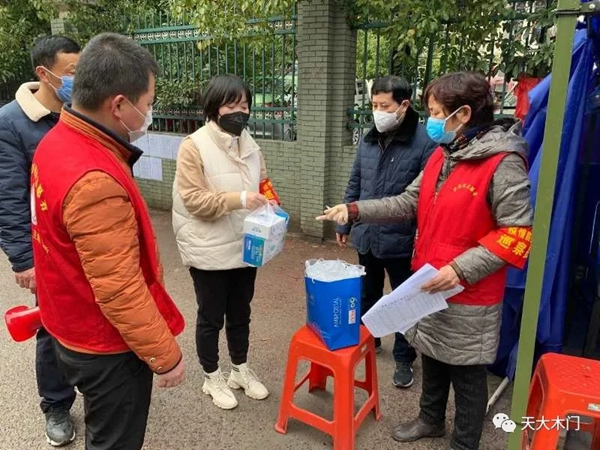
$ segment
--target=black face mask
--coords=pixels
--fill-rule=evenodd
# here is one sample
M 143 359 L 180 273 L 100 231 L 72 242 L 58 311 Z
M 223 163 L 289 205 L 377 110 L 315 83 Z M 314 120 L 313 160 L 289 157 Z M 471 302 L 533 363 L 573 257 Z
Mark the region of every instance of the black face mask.
M 236 136 L 240 136 L 242 132 L 246 127 L 250 117 L 248 113 L 239 112 L 232 113 L 223 115 L 218 119 L 218 123 L 221 128 L 225 131 Z

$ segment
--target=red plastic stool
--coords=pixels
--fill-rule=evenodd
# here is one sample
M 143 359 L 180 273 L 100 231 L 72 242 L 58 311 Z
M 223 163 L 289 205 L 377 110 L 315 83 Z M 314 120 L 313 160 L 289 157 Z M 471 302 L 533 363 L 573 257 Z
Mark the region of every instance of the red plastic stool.
M 305 325 L 296 332 L 291 341 L 278 420 L 275 426 L 277 432 L 286 434 L 288 419 L 294 418 L 333 436 L 334 450 L 354 450 L 355 433 L 369 413 L 373 411 L 377 421 L 381 418 L 378 387 L 374 339 L 365 327 L 361 325 L 360 345 L 334 351 L 330 351 L 315 333 Z M 334 407 L 333 422 L 296 406 L 293 402 L 294 393 L 308 380 L 310 392 L 316 389 L 325 389 L 328 375 L 334 377 Z M 370 397 L 354 417 L 354 390 L 355 386 L 367 391 Z M 297 385 L 295 381 L 299 360 L 306 360 L 311 363 L 310 370 Z M 364 382 L 355 379 L 355 369 L 364 358 L 366 365 L 366 374 Z
M 549 353 L 542 356 L 538 363 L 531 383 L 527 411 L 527 422 L 524 428 L 522 448 L 530 450 L 551 450 L 557 448 L 561 429 L 573 429 L 573 419 L 569 420 L 569 416 L 585 416 L 593 418 L 593 423 L 583 423 L 579 419 L 578 430 L 591 432 L 593 436 L 592 449 L 600 449 L 600 362 L 583 358 L 553 353 Z M 530 444 L 528 436 L 533 437 Z

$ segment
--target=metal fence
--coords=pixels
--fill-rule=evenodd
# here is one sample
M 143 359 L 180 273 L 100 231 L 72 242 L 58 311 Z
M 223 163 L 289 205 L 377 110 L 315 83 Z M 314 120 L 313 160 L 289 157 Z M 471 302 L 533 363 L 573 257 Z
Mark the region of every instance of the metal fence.
M 233 73 L 242 77 L 250 87 L 252 94 L 252 113 L 248 129 L 257 139 L 296 140 L 297 91 L 299 66 L 296 49 L 297 12 L 295 7 L 288 17 L 274 17 L 267 20 L 273 33 L 250 40 L 218 42 L 183 18 L 178 19 L 166 13 L 155 13 L 126 20 L 132 38 L 150 50 L 161 67 L 162 73 L 157 80 L 153 131 L 189 134 L 205 123 L 200 105 L 200 94 L 210 78 L 218 74 Z M 460 22 L 450 20 L 442 25 L 442 31 L 421 40 L 423 45 L 412 55 L 399 54 L 398 43 L 392 41 L 387 32 L 388 24 L 375 21 L 357 26 L 357 73 L 355 79 L 354 107 L 349 110 L 349 126 L 353 131 L 354 143 L 358 142 L 364 130 L 372 124 L 370 97 L 370 86 L 376 77 L 388 74 L 402 75 L 412 83 L 415 103 L 418 110 L 420 96 L 425 87 L 433 78 L 452 70 L 481 70 L 488 75 L 497 95 L 499 116 L 514 114 L 516 103 L 513 81 L 504 82 L 503 74 L 496 73 L 502 54 L 512 50 L 503 48 L 495 40 L 500 36 L 504 42 L 519 42 L 522 48 L 530 48 L 544 30 L 537 29 L 532 18 L 539 9 L 550 5 L 556 0 L 507 0 L 510 6 L 502 17 L 490 18 L 502 30 L 481 45 L 481 51 L 476 59 L 464 57 Z M 0 86 L 0 103 L 13 99 L 17 84 Z M 256 20 L 250 20 L 247 29 L 252 30 Z
M 370 102 L 370 88 L 375 78 L 390 74 L 402 76 L 412 84 L 414 104 L 424 120 L 426 114 L 419 102 L 422 92 L 431 80 L 449 71 L 462 70 L 479 70 L 486 74 L 495 93 L 497 102 L 496 116 L 503 117 L 514 115 L 516 105 L 515 80 L 504 80 L 504 73 L 497 71 L 502 57 L 501 52 L 516 54 L 521 48 L 535 49 L 541 39 L 540 33 L 547 32 L 535 25 L 536 14 L 543 8 L 551 8 L 556 2 L 549 0 L 536 1 L 522 0 L 508 0 L 509 6 L 502 17 L 489 18 L 497 24 L 499 33 L 482 43 L 477 60 L 465 58 L 463 42 L 461 38 L 461 22 L 450 20 L 442 24 L 442 31 L 429 36 L 424 41 L 424 45 L 413 55 L 399 54 L 397 42 L 391 42 L 386 31 L 390 24 L 382 22 L 363 23 L 357 26 L 357 70 L 354 106 L 349 112 L 354 143 L 358 142 L 364 131 L 372 125 L 372 118 Z M 500 40 L 514 44 L 503 48 Z M 525 61 L 525 54 L 518 57 Z
M 296 59 L 296 10 L 288 18 L 276 17 L 268 19 L 273 34 L 260 40 L 239 42 L 234 40 L 223 44 L 213 44 L 210 36 L 197 28 L 167 14 L 159 14 L 137 19 L 134 24 L 133 39 L 150 50 L 161 67 L 162 73 L 157 81 L 154 131 L 189 134 L 204 124 L 200 103 L 200 93 L 212 76 L 227 73 L 233 73 L 243 78 L 250 87 L 252 94 L 252 110 L 249 129 L 255 138 L 279 140 L 296 140 L 296 98 L 298 75 Z M 198 45 L 202 40 L 205 45 L 200 49 Z

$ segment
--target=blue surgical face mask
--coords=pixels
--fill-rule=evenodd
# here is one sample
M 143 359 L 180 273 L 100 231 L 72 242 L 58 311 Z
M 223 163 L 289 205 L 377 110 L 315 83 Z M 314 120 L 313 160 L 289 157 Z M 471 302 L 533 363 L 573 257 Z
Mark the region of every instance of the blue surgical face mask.
M 52 88 L 56 91 L 57 97 L 64 103 L 68 103 L 71 102 L 73 86 L 74 76 L 66 75 L 60 77 L 56 75 L 48 69 L 44 68 L 44 69 L 55 77 L 61 80 L 61 85 L 58 89 L 51 84 Z
M 435 118 L 431 117 L 427 119 L 426 129 L 429 136 L 433 141 L 439 144 L 448 144 L 452 142 L 456 139 L 457 133 L 462 127 L 462 124 L 454 130 L 450 131 L 445 130 L 447 121 L 457 113 L 463 107 L 461 107 L 444 119 Z

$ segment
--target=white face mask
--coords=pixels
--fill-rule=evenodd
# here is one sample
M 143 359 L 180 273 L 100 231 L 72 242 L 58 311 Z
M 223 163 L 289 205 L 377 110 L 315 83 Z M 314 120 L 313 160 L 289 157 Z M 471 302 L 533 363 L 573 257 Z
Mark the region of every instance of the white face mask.
M 404 117 L 405 113 L 404 113 L 399 117 L 397 114 L 400 107 L 394 112 L 378 111 L 374 111 L 373 114 L 375 125 L 377 129 L 380 133 L 384 133 L 392 129 L 401 123 Z
M 153 111 L 152 106 L 145 115 L 138 110 L 132 103 L 127 100 L 131 105 L 140 115 L 144 117 L 144 122 L 139 130 L 131 130 L 121 119 L 121 122 L 125 127 L 128 131 L 129 137 L 129 142 L 132 143 L 144 136 L 147 132 L 148 128 L 149 128 L 153 121 Z

